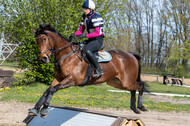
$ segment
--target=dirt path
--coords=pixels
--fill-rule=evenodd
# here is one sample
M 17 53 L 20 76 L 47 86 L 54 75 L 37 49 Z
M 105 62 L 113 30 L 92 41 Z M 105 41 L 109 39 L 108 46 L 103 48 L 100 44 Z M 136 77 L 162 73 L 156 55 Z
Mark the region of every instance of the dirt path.
M 178 113 L 172 112 L 168 113 L 158 112 L 149 111 L 147 112 L 143 112 L 140 114 L 134 114 L 132 111 L 128 110 L 120 111 L 111 109 L 107 109 L 101 110 L 103 109 L 97 109 L 91 108 L 91 110 L 96 110 L 104 112 L 115 113 L 121 115 L 125 115 L 129 118 L 140 118 L 146 125 L 147 126 L 185 126 L 189 126 L 190 118 L 190 113 Z M 13 123 L 20 122 L 20 123 L 25 119 L 27 115 L 28 109 L 33 107 L 35 105 L 30 103 L 11 102 L 4 102 L 0 101 L 0 125 L 3 123 Z
M 19 122 L 21 123 L 26 117 L 28 113 L 27 113 L 29 108 L 30 108 L 34 105 L 29 103 L 12 102 L 4 102 L 0 101 L 0 124 L 3 123 L 15 123 Z

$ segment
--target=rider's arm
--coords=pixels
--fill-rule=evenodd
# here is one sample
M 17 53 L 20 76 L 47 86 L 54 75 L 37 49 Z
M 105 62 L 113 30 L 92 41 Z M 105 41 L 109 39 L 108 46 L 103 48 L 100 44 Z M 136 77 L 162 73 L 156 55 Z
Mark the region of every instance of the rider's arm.
M 99 36 L 103 36 L 103 34 L 100 34 L 101 30 L 101 28 L 100 27 L 96 27 L 95 30 L 95 32 L 88 34 L 87 33 L 87 38 L 94 38 Z
M 80 27 L 78 31 L 74 33 L 76 37 L 77 36 L 80 35 L 84 32 L 85 28 L 85 22 L 84 24 L 85 20 L 85 14 L 83 14 L 82 17 L 80 24 Z
M 82 24 L 77 32 L 75 32 L 75 36 L 79 35 L 83 33 L 85 29 L 85 26 L 83 25 Z

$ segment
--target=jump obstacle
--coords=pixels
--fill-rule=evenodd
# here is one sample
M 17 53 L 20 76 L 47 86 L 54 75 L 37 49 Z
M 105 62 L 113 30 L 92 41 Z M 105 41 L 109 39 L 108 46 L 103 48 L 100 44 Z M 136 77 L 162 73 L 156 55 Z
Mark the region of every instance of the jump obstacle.
M 27 126 L 145 126 L 143 122 L 139 119 L 130 118 L 130 119 L 125 116 L 121 115 L 118 115 L 110 113 L 105 113 L 84 109 L 69 107 L 58 106 L 54 105 L 50 105 L 49 109 L 50 111 L 49 115 L 47 117 L 43 118 L 42 118 L 39 113 L 36 117 L 31 116 L 27 116 L 23 122 L 27 124 Z
M 11 88 L 12 84 L 12 82 L 19 81 L 17 79 L 13 78 L 14 71 L 10 70 L 6 70 L 0 69 L 0 88 L 4 88 L 7 87 Z

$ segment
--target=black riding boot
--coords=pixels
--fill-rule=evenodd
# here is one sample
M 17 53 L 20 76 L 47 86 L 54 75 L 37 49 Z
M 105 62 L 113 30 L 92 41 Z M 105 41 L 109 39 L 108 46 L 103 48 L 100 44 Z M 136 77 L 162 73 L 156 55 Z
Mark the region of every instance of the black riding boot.
M 91 51 L 87 51 L 87 56 L 90 61 L 93 65 L 95 69 L 95 71 L 93 75 L 91 76 L 96 78 L 102 75 L 103 73 L 103 72 L 97 60 L 94 55 L 93 55 Z

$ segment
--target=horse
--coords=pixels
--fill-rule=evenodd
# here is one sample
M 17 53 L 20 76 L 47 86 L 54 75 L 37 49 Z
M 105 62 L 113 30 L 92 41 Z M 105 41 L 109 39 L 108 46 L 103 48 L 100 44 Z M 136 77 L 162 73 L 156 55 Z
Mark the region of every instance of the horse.
M 54 54 L 54 60 L 56 61 L 54 69 L 55 77 L 52 82 L 48 89 L 46 90 L 38 101 L 32 109 L 29 109 L 29 115 L 36 116 L 40 112 L 41 116 L 47 116 L 49 113 L 48 107 L 53 94 L 59 90 L 71 87 L 72 86 L 80 86 L 84 79 L 89 65 L 84 59 L 81 55 L 81 50 L 79 49 L 79 45 L 75 44 L 62 36 L 56 29 L 49 25 L 44 26 L 40 25 L 40 27 L 36 29 L 35 34 L 37 43 L 39 47 L 40 53 L 40 60 L 44 63 L 50 63 L 50 55 Z M 143 94 L 145 87 L 145 83 L 140 79 L 141 69 L 140 56 L 136 54 L 122 51 L 120 50 L 112 50 L 108 51 L 113 59 L 109 62 L 103 63 L 99 63 L 102 69 L 104 74 L 98 78 L 91 77 L 84 86 L 89 85 L 93 85 L 102 83 L 107 82 L 107 84 L 116 88 L 130 91 L 131 94 L 130 107 L 135 113 L 140 114 L 140 110 L 143 111 L 147 111 L 146 107 L 143 104 Z M 136 107 L 136 90 L 140 91 L 139 92 L 138 101 Z

